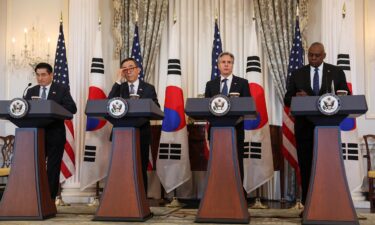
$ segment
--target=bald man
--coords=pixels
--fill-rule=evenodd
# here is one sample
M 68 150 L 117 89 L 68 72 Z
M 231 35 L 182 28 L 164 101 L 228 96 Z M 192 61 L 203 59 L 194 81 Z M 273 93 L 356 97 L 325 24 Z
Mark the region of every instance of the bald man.
M 319 96 L 331 92 L 331 85 L 333 80 L 335 90 L 346 90 L 350 94 L 346 81 L 345 73 L 338 67 L 324 62 L 326 55 L 323 43 L 315 42 L 309 47 L 308 54 L 308 58 L 309 64 L 293 72 L 287 85 L 287 91 L 284 98 L 284 104 L 289 107 L 293 96 Z M 302 202 L 304 205 L 307 196 L 311 171 L 313 152 L 314 137 L 313 137 L 315 125 L 304 116 L 296 116 L 294 128 L 297 148 L 298 161 L 301 175 L 302 189 Z

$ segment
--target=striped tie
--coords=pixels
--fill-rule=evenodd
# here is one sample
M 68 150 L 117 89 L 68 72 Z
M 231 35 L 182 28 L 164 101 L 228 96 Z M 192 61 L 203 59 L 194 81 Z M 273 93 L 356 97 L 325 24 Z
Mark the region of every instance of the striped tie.
M 135 94 L 134 91 L 134 84 L 130 84 L 130 94 Z
M 47 89 L 45 86 L 41 88 L 43 89 L 42 92 L 41 99 L 46 100 L 47 99 L 46 90 Z

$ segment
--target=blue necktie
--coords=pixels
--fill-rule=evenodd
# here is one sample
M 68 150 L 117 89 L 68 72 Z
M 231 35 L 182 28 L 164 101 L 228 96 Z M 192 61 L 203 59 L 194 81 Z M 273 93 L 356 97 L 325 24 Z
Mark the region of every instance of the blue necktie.
M 43 90 L 42 91 L 41 99 L 46 100 L 47 98 L 46 91 L 46 87 L 42 87 Z
M 223 83 L 224 81 L 224 83 L 221 93 L 222 94 L 226 96 L 228 95 L 228 91 L 227 80 L 229 79 L 226 78 L 222 80 Z
M 315 70 L 313 80 L 313 91 L 315 95 L 319 95 L 319 71 L 318 73 L 319 69 L 317 68 L 315 68 Z

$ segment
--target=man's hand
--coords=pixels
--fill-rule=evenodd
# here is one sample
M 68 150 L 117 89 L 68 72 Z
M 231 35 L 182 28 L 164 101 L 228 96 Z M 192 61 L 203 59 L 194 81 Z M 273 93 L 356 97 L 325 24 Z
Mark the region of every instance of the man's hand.
M 305 91 L 301 90 L 298 92 L 296 92 L 296 96 L 307 96 L 308 95 Z
M 117 78 L 116 82 L 120 84 L 124 82 L 126 78 L 125 77 L 124 69 L 126 68 L 120 68 L 117 72 Z

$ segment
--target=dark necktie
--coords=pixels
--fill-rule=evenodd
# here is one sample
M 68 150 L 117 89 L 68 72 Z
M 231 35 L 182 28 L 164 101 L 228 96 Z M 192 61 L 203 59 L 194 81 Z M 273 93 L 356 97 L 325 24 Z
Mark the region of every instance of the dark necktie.
M 315 69 L 313 80 L 313 91 L 315 95 L 319 95 L 319 70 L 320 69 L 316 68 Z
M 46 100 L 47 99 L 46 90 L 47 89 L 45 86 L 41 88 L 43 89 L 42 92 L 41 99 Z
M 130 94 L 135 94 L 134 91 L 134 84 L 130 84 Z
M 229 79 L 226 78 L 221 81 L 224 83 L 223 86 L 221 93 L 222 94 L 226 96 L 228 95 L 228 91 L 227 80 Z

